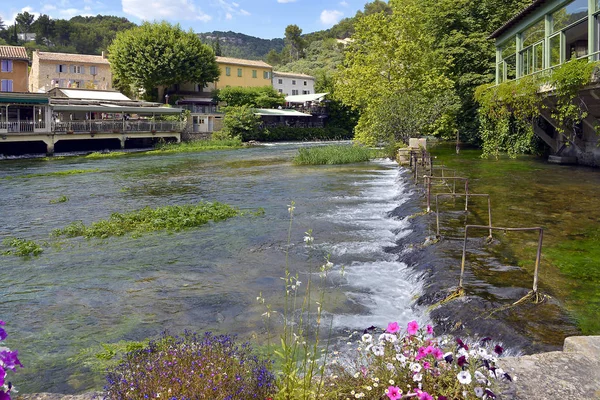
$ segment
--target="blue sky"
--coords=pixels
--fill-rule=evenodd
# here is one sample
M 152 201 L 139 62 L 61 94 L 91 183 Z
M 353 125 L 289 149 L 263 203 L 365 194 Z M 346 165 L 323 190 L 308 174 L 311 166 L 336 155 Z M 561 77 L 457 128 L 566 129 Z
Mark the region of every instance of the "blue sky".
M 196 32 L 204 32 L 216 30 L 238 32 L 267 39 L 284 36 L 285 27 L 290 24 L 296 24 L 306 33 L 329 28 L 342 18 L 353 16 L 357 10 L 362 9 L 366 0 L 0 0 L 0 16 L 7 25 L 12 23 L 17 12 L 27 11 L 36 15 L 47 14 L 54 18 L 63 18 L 68 19 L 76 15 L 112 15 L 123 16 L 136 23 L 146 20 L 166 20 L 172 23 L 179 23 L 185 29 L 192 29 Z

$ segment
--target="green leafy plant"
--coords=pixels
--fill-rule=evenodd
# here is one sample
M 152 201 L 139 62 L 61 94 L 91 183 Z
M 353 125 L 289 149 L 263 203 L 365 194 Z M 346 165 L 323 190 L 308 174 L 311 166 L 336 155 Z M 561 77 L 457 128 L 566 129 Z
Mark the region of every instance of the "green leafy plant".
M 11 248 L 2 252 L 2 255 L 12 255 L 24 257 L 33 256 L 37 256 L 41 254 L 44 250 L 42 246 L 33 241 L 19 238 L 7 238 L 2 241 L 4 245 Z
M 229 205 L 217 202 L 201 202 L 195 205 L 169 206 L 154 208 L 146 207 L 140 210 L 127 213 L 113 213 L 108 220 L 100 220 L 87 226 L 80 221 L 73 222 L 64 228 L 55 230 L 51 233 L 55 236 L 77 237 L 82 236 L 88 238 L 94 237 L 105 238 L 112 236 L 122 236 L 128 233 L 138 236 L 144 233 L 161 230 L 174 231 L 200 226 L 213 221 L 221 221 L 243 214 L 239 210 Z
M 55 199 L 51 199 L 49 202 L 50 204 L 54 204 L 63 203 L 69 201 L 69 197 L 65 195 L 61 195 L 61 196 Z

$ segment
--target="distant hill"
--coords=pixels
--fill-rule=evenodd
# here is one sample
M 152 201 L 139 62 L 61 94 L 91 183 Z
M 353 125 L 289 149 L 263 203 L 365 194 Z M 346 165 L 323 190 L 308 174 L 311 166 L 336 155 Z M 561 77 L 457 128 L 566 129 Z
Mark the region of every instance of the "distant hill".
M 222 56 L 258 60 L 263 60 L 269 52 L 273 49 L 279 53 L 284 47 L 284 41 L 282 38 L 270 39 L 263 39 L 256 37 L 230 31 L 226 32 L 220 31 L 215 31 L 207 33 L 197 33 L 202 41 L 214 47 L 218 39 Z

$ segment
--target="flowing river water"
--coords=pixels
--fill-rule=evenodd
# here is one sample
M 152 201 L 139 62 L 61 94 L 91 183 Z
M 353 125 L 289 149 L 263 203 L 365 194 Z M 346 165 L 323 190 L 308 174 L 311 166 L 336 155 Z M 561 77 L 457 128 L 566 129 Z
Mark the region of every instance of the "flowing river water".
M 265 337 L 264 307 L 255 301 L 260 292 L 278 310 L 283 300 L 283 277 L 287 248 L 290 270 L 306 283 L 310 271 L 324 263 L 328 254 L 335 268 L 328 278 L 327 315 L 337 336 L 372 325 L 383 327 L 390 321 L 434 323 L 440 332 L 464 331 L 476 335 L 496 334 L 516 353 L 556 348 L 564 336 L 582 332 L 573 315 L 582 309 L 565 301 L 577 288 L 566 289 L 563 283 L 573 286 L 574 278 L 566 278 L 555 268 L 546 274 L 548 284 L 541 286 L 554 297 L 542 305 L 526 305 L 517 311 L 503 312 L 491 319 L 475 319 L 475 314 L 518 299 L 527 289 L 531 275 L 526 267 L 519 268 L 520 248 L 528 249 L 528 245 L 512 247 L 501 239 L 492 247 L 479 246 L 474 252 L 501 275 L 485 272 L 476 259 L 470 261 L 477 266 L 468 276 L 467 296 L 429 312 L 427 307 L 440 299 L 455 282 L 462 244 L 450 239 L 425 247 L 432 228 L 431 216 L 418 216 L 423 206 L 422 191 L 413 184 L 410 173 L 388 160 L 337 166 L 295 166 L 290 162 L 300 144 L 281 144 L 239 150 L 98 159 L 75 157 L 49 161 L 24 159 L 5 161 L 0 165 L 0 238 L 17 237 L 50 243 L 39 257 L 27 258 L 1 256 L 0 319 L 7 321 L 8 346 L 18 350 L 25 368 L 10 377 L 22 392 L 51 392 L 72 393 L 103 387 L 103 374 L 93 369 L 94 354 L 103 348 L 99 344 L 156 337 L 164 330 L 175 333 L 185 330 L 235 333 L 261 343 Z M 51 239 L 50 232 L 79 219 L 86 224 L 109 217 L 112 212 L 126 212 L 145 207 L 195 203 L 201 201 L 219 201 L 247 210 L 265 209 L 264 216 L 248 215 L 179 232 L 158 232 L 137 238 L 127 236 L 104 239 Z M 590 184 L 582 190 L 598 199 L 598 174 L 595 170 L 578 169 L 576 173 Z M 536 165 L 556 179 L 561 170 L 530 159 L 519 160 L 529 175 Z M 499 173 L 495 184 L 519 178 L 519 167 L 507 174 Z M 59 177 L 50 173 L 79 169 L 99 171 Z M 314 246 L 308 248 L 302 239 L 310 228 L 315 238 Z M 506 213 L 528 207 L 522 196 Z M 295 202 L 294 217 L 288 244 L 291 200 Z M 600 211 L 596 205 L 589 216 L 597 222 Z M 458 222 L 448 222 L 446 229 L 459 231 Z M 68 202 L 49 204 L 64 194 Z M 445 218 L 461 216 L 448 209 Z M 466 160 L 477 165 L 467 151 Z

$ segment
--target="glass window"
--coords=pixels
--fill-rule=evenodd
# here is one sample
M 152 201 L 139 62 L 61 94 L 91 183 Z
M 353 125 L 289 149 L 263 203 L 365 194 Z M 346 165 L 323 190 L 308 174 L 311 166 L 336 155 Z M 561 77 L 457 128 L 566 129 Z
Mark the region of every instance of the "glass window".
M 278 79 L 278 84 L 283 84 L 283 79 Z
M 238 77 L 242 77 L 242 68 L 238 68 L 237 71 L 237 75 Z
M 505 59 L 516 53 L 516 44 L 514 40 L 510 40 L 510 43 L 508 43 L 501 47 L 502 58 Z
M 532 26 L 524 31 L 522 34 L 523 44 L 523 48 L 527 47 L 544 39 L 545 35 L 545 21 L 542 19 Z
M 292 85 L 296 85 L 296 80 L 292 80 Z
M 252 78 L 257 78 L 257 70 L 252 70 Z
M 501 62 L 497 64 L 497 67 L 499 75 L 499 79 L 498 83 L 501 83 L 505 81 L 504 78 L 504 62 Z
M 544 49 L 543 43 L 539 43 L 533 46 L 533 58 L 534 56 L 533 65 L 534 71 L 540 71 L 543 69 Z
M 2 60 L 1 63 L 1 72 L 12 72 L 13 68 L 13 61 L 11 60 Z
M 555 66 L 560 64 L 561 62 L 560 47 L 560 43 L 561 35 L 559 34 L 550 38 L 550 66 Z
M 230 67 L 226 67 L 226 76 L 230 76 L 231 74 L 231 69 Z
M 97 66 L 90 66 L 90 74 L 93 75 L 97 75 L 98 71 L 97 70 Z
M 5 92 L 12 92 L 13 90 L 13 81 L 11 80 L 2 79 L 0 83 L 0 91 Z
M 263 78 L 266 79 L 270 79 L 270 76 L 269 71 L 264 71 L 263 74 Z
M 504 60 L 506 72 L 506 76 L 507 80 L 517 79 L 516 78 L 516 54 L 511 55 L 513 56 L 508 57 Z
M 569 25 L 586 17 L 588 12 L 588 0 L 576 0 L 552 14 L 552 33 L 559 31 Z

